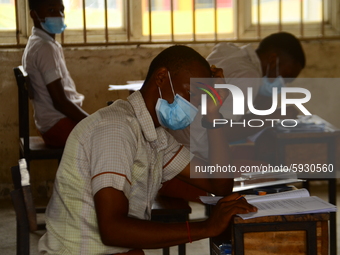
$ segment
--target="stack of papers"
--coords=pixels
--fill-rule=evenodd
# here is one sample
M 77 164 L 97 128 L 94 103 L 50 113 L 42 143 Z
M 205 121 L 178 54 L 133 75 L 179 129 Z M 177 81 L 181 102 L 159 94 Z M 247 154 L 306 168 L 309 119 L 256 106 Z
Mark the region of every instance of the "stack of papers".
M 309 192 L 305 189 L 296 190 L 290 191 L 267 195 L 261 196 L 245 196 L 245 197 L 249 203 L 257 207 L 259 211 L 246 214 L 239 214 L 237 215 L 243 219 L 248 219 L 265 216 L 284 215 L 302 214 L 315 213 L 321 213 L 336 212 L 337 210 L 336 206 L 329 203 L 319 198 L 314 196 L 310 196 Z M 200 197 L 202 202 L 209 204 L 213 204 L 217 202 L 222 197 Z

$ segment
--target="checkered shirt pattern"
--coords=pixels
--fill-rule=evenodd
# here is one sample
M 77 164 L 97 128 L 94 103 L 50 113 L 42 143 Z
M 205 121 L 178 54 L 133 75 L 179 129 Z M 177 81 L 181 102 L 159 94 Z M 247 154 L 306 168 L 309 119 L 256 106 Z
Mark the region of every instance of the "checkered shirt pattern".
M 100 110 L 88 117 L 78 124 L 72 132 L 67 142 L 61 163 L 58 170 L 53 193 L 46 212 L 47 233 L 40 239 L 39 246 L 40 254 L 92 254 L 111 254 L 125 252 L 130 249 L 115 247 L 105 246 L 100 239 L 93 197 L 101 188 L 112 187 L 123 192 L 129 201 L 129 216 L 141 219 L 150 219 L 152 203 L 163 182 L 172 179 L 189 163 L 193 156 L 187 149 L 180 144 L 162 127 L 156 128 L 146 107 L 141 93 L 137 91 L 128 97 L 128 101 L 118 100 L 111 105 Z

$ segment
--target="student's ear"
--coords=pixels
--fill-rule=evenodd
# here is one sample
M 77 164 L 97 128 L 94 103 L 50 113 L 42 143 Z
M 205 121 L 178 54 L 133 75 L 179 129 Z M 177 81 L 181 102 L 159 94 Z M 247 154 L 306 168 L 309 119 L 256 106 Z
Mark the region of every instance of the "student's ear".
M 38 20 L 38 18 L 36 12 L 37 11 L 31 10 L 30 10 L 30 17 L 34 20 Z
M 155 80 L 157 87 L 161 88 L 166 84 L 167 84 L 169 78 L 168 76 L 168 72 L 167 68 L 163 67 L 158 69 L 155 72 Z

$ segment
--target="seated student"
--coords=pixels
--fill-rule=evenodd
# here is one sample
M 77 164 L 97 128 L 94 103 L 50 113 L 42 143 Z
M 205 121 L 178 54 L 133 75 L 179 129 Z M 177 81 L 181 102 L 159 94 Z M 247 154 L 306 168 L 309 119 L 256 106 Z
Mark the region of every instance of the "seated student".
M 33 102 L 35 123 L 44 140 L 47 145 L 55 147 L 64 147 L 67 137 L 76 124 L 89 115 L 81 107 L 84 97 L 76 91 L 75 85 L 67 69 L 65 61 L 62 47 L 55 39 L 55 35 L 63 32 L 66 26 L 64 24 L 64 8 L 62 0 L 29 0 L 30 14 L 34 24 L 31 35 L 26 46 L 22 59 L 22 63 L 24 68 L 29 75 L 34 95 Z
M 284 81 L 291 81 L 296 78 L 305 66 L 305 57 L 303 49 L 300 42 L 294 35 L 284 32 L 278 32 L 270 35 L 263 39 L 256 50 L 251 45 L 247 45 L 240 47 L 230 43 L 220 43 L 215 46 L 211 54 L 206 59 L 211 65 L 215 65 L 223 69 L 226 82 L 239 78 L 237 86 L 241 89 L 246 98 L 248 86 L 253 88 L 254 105 L 255 109 L 269 109 L 272 104 L 272 88 L 277 87 L 279 91 L 285 85 Z M 207 137 L 206 130 L 200 126 L 200 118 L 196 118 L 191 126 L 182 130 L 169 130 L 170 133 L 181 143 L 187 146 L 193 142 L 197 145 L 191 147 L 194 153 L 205 159 L 208 157 L 208 147 L 203 145 L 207 143 Z M 249 111 L 247 102 L 244 106 L 245 115 L 233 115 L 233 99 L 231 96 L 226 99 L 221 108 L 220 111 L 224 118 L 228 120 L 232 119 L 239 122 L 243 120 L 256 119 L 277 119 L 282 118 L 280 109 L 269 116 L 260 116 L 247 112 Z M 271 125 L 271 121 L 264 121 L 263 127 L 253 127 L 238 125 L 231 127 L 228 125 L 224 125 L 228 133 L 229 142 L 236 142 L 240 140 L 245 140 L 250 136 Z M 284 119 L 296 118 L 298 111 L 292 106 L 287 108 L 287 114 Z M 253 81 L 250 84 L 249 80 Z
M 254 104 L 256 109 L 269 109 L 271 105 L 272 96 L 271 92 L 273 87 L 281 88 L 284 84 L 285 78 L 296 78 L 305 66 L 305 57 L 303 49 L 300 42 L 294 35 L 284 32 L 278 32 L 270 35 L 263 39 L 256 50 L 250 45 L 239 47 L 231 43 L 220 43 L 216 45 L 211 53 L 206 60 L 211 64 L 222 68 L 227 83 L 236 78 L 239 78 L 238 85 L 244 95 L 247 95 L 247 88 L 251 86 L 253 89 Z M 204 159 L 208 158 L 208 147 L 206 146 L 208 139 L 206 129 L 201 126 L 201 121 L 200 116 L 197 116 L 190 127 L 180 130 L 169 130 L 169 133 L 174 136 L 177 141 L 190 148 L 191 152 L 199 156 Z M 190 201 L 197 201 L 197 197 L 203 193 L 199 189 L 191 187 L 177 178 L 175 178 L 164 184 L 161 190 L 161 194 L 173 197 L 180 197 Z M 258 116 L 248 112 L 248 105 L 245 104 L 245 115 L 233 115 L 233 99 L 230 95 L 224 102 L 220 110 L 223 118 L 240 122 L 251 119 L 277 119 L 282 118 L 279 110 L 268 116 Z M 255 154 L 253 146 L 243 145 L 230 146 L 234 165 L 238 168 L 247 165 L 256 165 L 267 164 L 266 162 L 254 160 Z M 248 136 L 251 136 L 270 125 L 270 121 L 265 121 L 262 128 L 237 125 L 231 127 L 227 125 L 223 125 L 226 132 L 228 132 L 228 142 L 246 141 Z M 287 114 L 284 119 L 296 118 L 298 112 L 293 106 L 287 107 Z M 250 78 L 255 78 L 249 83 Z
M 127 101 L 119 100 L 89 116 L 77 125 L 69 136 L 57 174 L 52 197 L 48 205 L 46 213 L 47 233 L 39 240 L 39 251 L 43 254 L 115 254 L 120 253 L 143 254 L 142 249 L 167 247 L 218 235 L 225 230 L 233 214 L 250 212 L 258 210 L 247 203 L 245 199 L 237 200 L 238 194 L 230 195 L 233 185 L 233 179 L 218 179 L 190 178 L 190 166 L 218 165 L 226 165 L 230 163 L 227 138 L 221 139 L 224 135 L 223 129 L 208 129 L 209 142 L 213 156 L 211 162 L 205 162 L 193 156 L 188 149 L 178 143 L 163 127 L 175 128 L 188 126 L 195 115 L 200 95 L 195 98 L 192 104 L 188 101 L 192 92 L 190 85 L 190 77 L 202 77 L 221 76 L 221 70 L 216 69 L 212 72 L 207 61 L 193 49 L 185 46 L 173 46 L 162 51 L 151 63 L 147 77 L 141 89 L 129 96 Z M 201 222 L 185 223 L 163 223 L 147 221 L 151 218 L 151 207 L 154 199 L 163 182 L 176 177 L 206 191 L 224 196 L 229 195 L 220 201 L 209 219 Z M 208 100 L 208 114 L 204 120 L 211 123 L 218 115 L 219 106 L 215 106 L 212 100 Z M 228 96 L 228 91 L 224 90 L 219 92 L 224 100 Z

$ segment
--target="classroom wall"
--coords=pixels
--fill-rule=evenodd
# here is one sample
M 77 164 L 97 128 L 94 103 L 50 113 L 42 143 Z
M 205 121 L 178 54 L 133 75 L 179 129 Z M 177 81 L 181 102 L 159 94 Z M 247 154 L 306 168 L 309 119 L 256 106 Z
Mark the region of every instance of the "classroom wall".
M 65 48 L 66 61 L 70 72 L 77 86 L 78 91 L 85 95 L 84 109 L 91 114 L 98 109 L 105 106 L 107 101 L 127 97 L 127 91 L 116 92 L 108 91 L 108 84 L 124 84 L 128 80 L 139 80 L 145 78 L 148 66 L 152 59 L 166 46 L 147 46 L 139 47 L 135 46 L 115 47 L 79 48 L 81 49 Z M 9 198 L 9 193 L 12 188 L 9 168 L 18 162 L 18 129 L 17 88 L 12 68 L 21 64 L 22 49 L 9 50 L 1 49 L 0 54 L 0 180 L 0 198 Z M 300 77 L 318 78 L 323 77 L 340 77 L 340 41 L 315 41 L 311 42 L 302 42 L 307 56 L 307 65 Z M 339 115 L 340 103 L 338 99 L 340 92 L 340 84 L 331 88 L 315 87 L 309 88 L 307 83 L 304 87 L 308 88 L 312 95 L 312 101 L 306 105 L 309 111 L 322 117 L 340 128 L 340 119 Z M 55 161 L 48 160 L 32 162 L 31 169 L 32 186 L 34 194 L 41 196 L 50 196 L 57 165 Z M 211 52 L 213 45 L 207 44 L 192 46 L 205 57 Z M 32 123 L 32 135 L 37 133 Z

